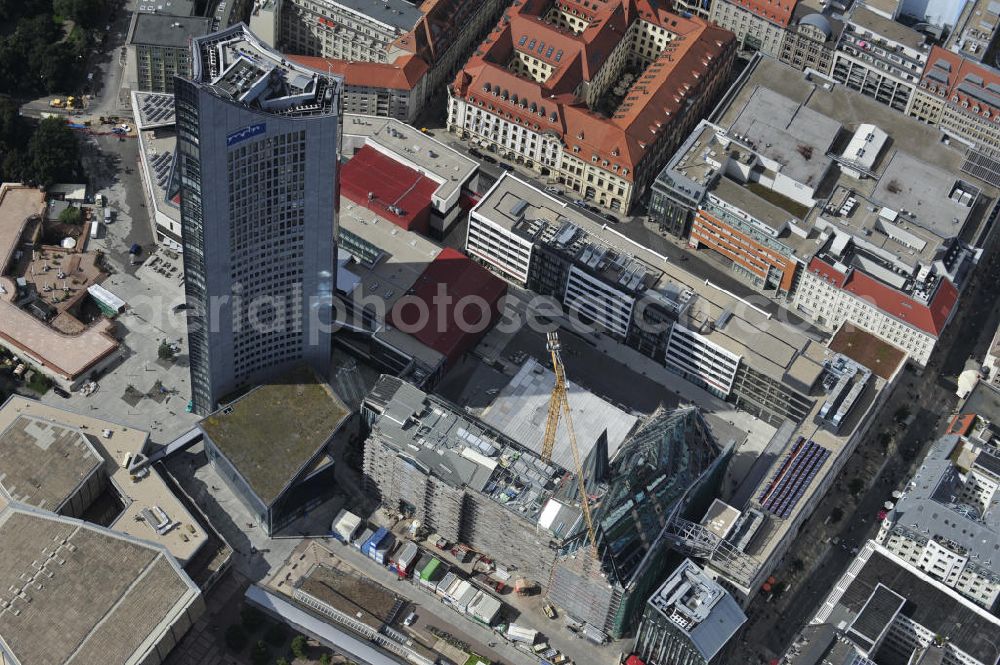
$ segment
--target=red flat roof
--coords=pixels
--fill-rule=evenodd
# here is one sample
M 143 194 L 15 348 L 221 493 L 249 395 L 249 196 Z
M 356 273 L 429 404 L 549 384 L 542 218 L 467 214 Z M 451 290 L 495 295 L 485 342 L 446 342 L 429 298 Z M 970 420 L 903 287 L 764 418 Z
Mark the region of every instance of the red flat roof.
M 958 291 L 948 279 L 942 279 L 930 303 L 925 305 L 857 270 L 852 270 L 843 288 L 847 291 L 875 304 L 878 308 L 896 318 L 935 336 L 940 336 L 958 299 Z
M 808 266 L 809 271 L 819 275 L 842 289 L 847 278 L 844 274 L 817 257 L 813 257 Z
M 391 323 L 429 347 L 446 356 L 449 368 L 490 329 L 497 318 L 500 300 L 507 290 L 506 283 L 455 249 L 445 248 L 427 267 L 411 288 L 411 293 L 396 302 L 390 314 Z
M 286 54 L 285 58 L 319 72 L 329 72 L 343 76 L 347 86 L 375 87 L 409 91 L 414 89 L 430 68 L 428 64 L 417 55 L 404 55 L 392 63 L 354 62 L 337 59 L 295 54 Z
M 366 144 L 341 169 L 341 193 L 355 203 L 373 209 L 381 216 L 391 221 L 403 229 L 425 231 L 431 203 L 431 197 L 438 187 L 436 182 Z M 401 210 L 401 215 L 391 211 L 389 206 L 394 206 Z M 369 193 L 374 194 L 374 198 L 369 199 Z

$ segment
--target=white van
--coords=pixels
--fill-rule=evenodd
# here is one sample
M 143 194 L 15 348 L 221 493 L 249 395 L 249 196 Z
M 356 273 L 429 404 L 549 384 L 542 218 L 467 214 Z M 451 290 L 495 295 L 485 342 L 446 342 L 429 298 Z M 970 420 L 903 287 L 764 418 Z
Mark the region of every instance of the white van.
M 96 220 L 91 222 L 90 235 L 91 239 L 95 239 L 99 236 L 100 230 L 100 222 Z

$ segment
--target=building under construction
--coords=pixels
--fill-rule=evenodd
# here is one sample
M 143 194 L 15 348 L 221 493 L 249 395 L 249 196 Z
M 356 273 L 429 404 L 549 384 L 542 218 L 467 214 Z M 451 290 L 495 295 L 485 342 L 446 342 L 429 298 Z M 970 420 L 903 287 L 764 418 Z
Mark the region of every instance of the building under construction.
M 547 585 L 548 598 L 568 614 L 616 638 L 631 630 L 646 600 L 662 580 L 669 551 L 668 522 L 675 516 L 704 510 L 701 494 L 710 494 L 725 454 L 696 407 L 657 411 L 609 459 L 599 463 L 590 457 L 607 453 L 607 447 L 595 446 L 580 465 L 592 476 L 585 479 L 599 555 L 595 558 L 583 517 L 575 475 L 447 402 L 394 377 L 383 376 L 365 399 L 361 410 L 372 429 L 364 450 L 365 480 L 387 508 L 411 514 L 446 539 L 466 544 L 508 568 Z
M 599 560 L 595 562 L 586 532 L 580 529 L 562 543 L 547 592 L 550 600 L 572 616 L 615 638 L 619 638 L 632 629 L 642 612 L 646 600 L 663 580 L 674 540 L 671 536 L 674 518 L 701 513 L 718 483 L 728 451 L 721 449 L 698 409 L 693 406 L 671 410 L 658 410 L 621 447 L 610 462 L 607 478 L 590 479 L 588 487 L 595 487 L 590 496 Z

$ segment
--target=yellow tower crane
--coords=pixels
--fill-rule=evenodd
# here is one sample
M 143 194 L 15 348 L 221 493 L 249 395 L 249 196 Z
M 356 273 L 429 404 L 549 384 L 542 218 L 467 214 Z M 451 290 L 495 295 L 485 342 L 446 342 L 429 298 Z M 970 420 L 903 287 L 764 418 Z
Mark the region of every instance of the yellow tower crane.
M 564 415 L 574 463 L 574 469 L 578 484 L 580 499 L 591 548 L 595 561 L 600 559 L 586 488 L 586 484 L 578 447 L 573 427 L 566 386 L 567 382 L 561 355 L 561 344 L 556 332 L 548 332 L 547 337 L 547 347 L 551 355 L 553 369 L 555 376 L 555 384 L 551 395 L 541 456 L 546 463 L 551 461 L 560 416 Z

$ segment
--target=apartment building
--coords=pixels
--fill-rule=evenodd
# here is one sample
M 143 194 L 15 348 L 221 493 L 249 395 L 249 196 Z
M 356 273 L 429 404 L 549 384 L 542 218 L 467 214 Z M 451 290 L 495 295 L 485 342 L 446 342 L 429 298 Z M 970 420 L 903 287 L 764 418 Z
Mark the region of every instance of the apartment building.
M 448 130 L 462 139 L 517 162 L 610 210 L 626 212 L 643 193 L 662 163 L 727 84 L 735 52 L 733 35 L 698 18 L 685 18 L 642 0 L 621 0 L 597 5 L 571 0 L 554 4 L 540 0 L 529 0 L 511 9 L 457 76 L 449 89 Z
M 833 332 L 845 321 L 871 332 L 909 353 L 913 362 L 924 365 L 955 309 L 959 291 L 975 264 L 976 248 L 962 238 L 980 238 L 987 228 L 999 194 L 988 173 L 960 172 L 964 152 L 939 140 L 933 130 L 843 86 L 833 86 L 817 75 L 802 75 L 776 61 L 760 58 L 748 68 L 748 75 L 710 120 L 701 123 L 671 158 L 651 188 L 650 214 L 664 234 L 687 238 L 690 249 L 713 251 L 728 261 L 734 275 L 775 300 L 788 303 L 818 326 Z
M 341 126 L 339 80 L 288 62 L 240 25 L 193 41 L 192 79 L 175 79 L 176 146 L 188 322 L 193 407 L 201 416 L 213 412 L 220 398 L 304 363 L 323 376 L 328 375 L 331 350 L 330 336 L 336 269 L 337 189 Z
M 712 665 L 726 662 L 724 648 L 747 620 L 739 606 L 725 589 L 707 575 L 703 569 L 689 559 L 685 559 L 670 575 L 660 588 L 649 598 L 637 634 L 635 651 L 644 662 L 656 665 Z
M 302 64 L 343 77 L 345 110 L 354 113 L 391 117 L 410 123 L 414 123 L 432 97 L 442 93 L 444 86 L 507 5 L 506 0 L 449 0 L 438 2 L 408 2 L 404 0 L 369 2 L 362 0 L 259 0 L 251 13 L 250 26 L 252 31 L 274 35 L 271 42 Z
M 819 345 L 775 322 L 749 304 L 684 271 L 660 255 L 595 222 L 575 208 L 510 175 L 504 175 L 472 210 L 466 248 L 469 255 L 508 281 L 559 301 L 566 314 L 637 350 L 724 399 L 728 399 L 771 422 L 800 421 L 814 405 L 810 394 L 822 371 L 823 355 Z
M 985 448 L 966 438 L 950 434 L 935 442 L 902 496 L 884 517 L 876 540 L 894 554 L 987 610 L 994 610 L 1000 595 L 1000 553 L 995 549 L 1000 537 L 1000 521 L 993 511 L 1000 487 L 1000 453 L 990 446 Z
M 132 17 L 126 41 L 127 48 L 124 86 L 134 91 L 173 93 L 174 76 L 191 77 L 191 40 L 208 34 L 211 30 L 211 18 L 176 16 L 162 14 L 135 12 Z
M 831 74 L 833 79 L 900 112 L 908 113 L 929 53 L 929 46 L 924 35 L 915 30 L 873 11 L 863 4 L 856 4 L 847 19 L 834 58 Z
M 792 643 L 780 662 L 784 665 L 818 665 L 835 662 L 870 663 L 940 663 L 944 665 L 993 665 L 1000 660 L 1000 649 L 994 637 L 1000 630 L 1000 620 L 916 567 L 873 541 L 869 541 L 860 551 L 840 580 L 836 583 L 809 624 Z M 832 655 L 840 655 L 843 660 L 832 660 Z
M 934 45 L 931 51 L 910 110 L 911 115 L 932 125 L 937 125 L 942 132 L 987 154 L 995 156 L 1000 154 L 1000 71 Z
M 734 33 L 743 52 L 760 52 L 776 58 L 781 54 L 786 32 L 792 22 L 798 0 L 713 0 L 709 20 Z

